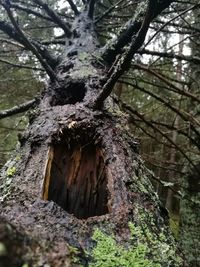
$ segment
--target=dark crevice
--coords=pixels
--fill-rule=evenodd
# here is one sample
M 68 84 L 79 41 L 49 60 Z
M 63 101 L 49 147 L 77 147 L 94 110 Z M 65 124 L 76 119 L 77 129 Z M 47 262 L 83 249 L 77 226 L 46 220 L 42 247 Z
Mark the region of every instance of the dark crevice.
M 93 144 L 77 145 L 68 150 L 66 144 L 61 144 L 59 145 L 55 145 L 52 151 L 52 160 L 49 169 L 49 178 L 46 176 L 46 182 L 48 186 L 44 186 L 48 192 L 43 193 L 49 201 L 51 200 L 55 202 L 69 213 L 80 219 L 85 219 L 90 217 L 103 215 L 108 213 L 108 202 L 107 173 L 106 168 L 101 150 Z
M 51 97 L 50 105 L 53 106 L 69 104 L 74 104 L 78 102 L 82 102 L 85 96 L 86 92 L 85 84 L 81 82 L 71 82 L 65 87 L 66 86 L 60 87 L 55 89 Z

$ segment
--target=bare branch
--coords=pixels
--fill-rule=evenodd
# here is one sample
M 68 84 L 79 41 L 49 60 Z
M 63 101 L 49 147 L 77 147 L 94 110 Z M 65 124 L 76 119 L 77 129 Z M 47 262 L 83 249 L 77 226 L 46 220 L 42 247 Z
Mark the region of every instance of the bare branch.
M 190 126 L 190 124 L 187 125 L 189 126 L 182 127 L 188 131 L 183 131 L 180 127 L 178 128 L 172 125 L 166 124 L 162 122 L 160 122 L 150 119 L 148 119 L 148 122 L 151 124 L 166 128 L 170 130 L 176 131 L 180 134 L 186 138 L 195 146 L 199 149 L 199 145 L 197 141 L 191 136 L 188 130 Z M 169 147 L 170 146 L 165 143 L 164 143 L 155 137 L 155 135 L 151 135 L 148 130 L 144 129 L 139 123 L 137 123 L 137 119 L 136 118 L 132 118 L 131 123 L 132 123 L 136 124 L 136 126 L 142 130 L 146 135 L 155 140 L 156 140 L 157 143 L 164 144 L 164 145 Z M 141 119 L 138 119 L 138 122 L 143 122 Z
M 126 104 L 121 101 L 120 102 L 120 103 L 124 109 L 125 108 L 128 111 L 140 118 L 144 123 L 154 130 L 160 134 L 164 137 L 181 153 L 184 157 L 195 169 L 199 174 L 199 170 L 196 167 L 194 163 L 192 161 L 187 155 L 185 151 L 179 146 L 166 134 L 162 132 L 159 128 L 152 124 L 148 122 L 149 121 L 135 109 Z
M 17 114 L 22 113 L 30 109 L 31 108 L 33 108 L 36 103 L 36 99 L 32 99 L 34 100 L 31 100 L 27 102 L 17 106 L 13 107 L 13 108 L 2 111 L 0 111 L 0 119 L 1 119 L 12 116 L 12 115 L 16 115 Z
M 117 55 L 122 53 L 123 52 L 123 48 L 132 41 L 132 37 L 138 33 L 138 32 L 141 28 L 142 24 L 144 21 L 144 19 L 142 19 L 144 16 L 145 10 L 144 12 L 144 7 L 139 4 L 135 14 L 137 14 L 136 18 L 129 20 L 126 24 L 122 26 L 121 30 L 118 36 L 112 40 L 109 44 L 104 47 L 104 50 L 102 54 L 103 59 L 110 65 L 113 64 L 114 61 Z M 152 3 L 152 10 L 151 10 L 147 8 L 149 15 L 151 12 L 151 20 L 152 20 L 157 16 L 173 2 L 172 0 L 164 0 L 158 1 L 154 0 L 156 1 L 149 1 L 149 4 Z M 147 18 L 147 11 L 145 17 Z
M 138 125 L 140 124 L 136 122 L 139 121 L 141 122 L 142 120 L 138 118 L 137 120 L 133 115 L 129 114 L 130 116 L 130 122 L 132 123 L 143 132 L 144 132 L 146 136 L 148 136 L 152 139 L 156 141 L 157 144 L 160 144 L 166 146 L 164 147 L 172 148 L 173 146 L 165 142 L 161 141 L 161 138 L 156 138 L 156 135 L 155 134 L 151 134 L 150 131 L 140 125 Z
M 169 78 L 155 71 L 150 68 L 140 64 L 133 64 L 133 66 L 134 68 L 143 70 L 151 74 L 159 79 L 165 83 L 170 87 L 174 89 L 173 91 L 181 95 L 182 95 L 186 96 L 190 98 L 196 102 L 200 103 L 200 99 L 194 95 L 189 92 L 185 90 L 181 90 L 178 86 L 175 86 L 171 81 L 170 83 Z
M 153 93 L 148 90 L 137 85 L 126 81 L 123 82 L 123 83 L 128 85 L 133 86 L 133 88 L 141 91 L 151 96 L 155 99 L 162 103 L 171 110 L 180 116 L 184 121 L 188 122 L 188 120 L 191 124 L 190 125 L 191 130 L 195 133 L 198 138 L 200 138 L 200 132 L 196 129 L 194 125 L 196 124 L 198 128 L 199 126 L 200 128 L 200 123 L 196 120 L 195 120 L 193 116 L 182 110 L 181 109 L 174 106 L 167 100 L 163 98 L 162 98 L 156 94 Z
M 78 16 L 80 12 L 78 11 L 77 7 L 74 3 L 73 0 L 67 0 L 71 8 L 76 16 Z
M 39 51 L 34 44 L 29 41 L 29 40 L 25 35 L 18 25 L 10 9 L 9 2 L 8 0 L 7 1 L 7 3 L 2 4 L 7 12 L 8 15 L 16 31 L 16 33 L 21 37 L 19 38 L 22 42 L 23 40 L 23 43 L 37 58 L 46 71 L 52 81 L 55 80 L 57 81 L 57 79 L 56 75 L 50 65 L 48 65 L 46 61 L 43 58 L 39 52 Z
M 156 56 L 168 58 L 180 60 L 182 60 L 196 64 L 200 64 L 200 58 L 198 57 L 189 56 L 183 55 L 178 55 L 174 53 L 170 52 L 170 53 L 165 52 L 155 51 L 144 49 L 140 49 L 142 50 L 138 50 L 137 53 L 141 55 L 146 54 L 154 56 Z
M 180 197 L 182 197 L 182 194 L 178 191 L 176 191 L 173 187 L 169 186 L 166 186 L 164 182 L 164 181 L 161 180 L 152 173 L 154 172 L 150 172 L 144 165 L 144 167 L 149 174 L 150 174 L 151 178 L 159 183 L 164 187 L 166 187 L 170 189 L 172 191 L 177 195 Z M 189 200 L 191 201 L 190 198 Z
M 160 31 L 166 27 L 166 26 L 179 17 L 180 17 L 184 14 L 199 7 L 200 5 L 200 4 L 195 4 L 197 5 L 194 5 L 191 7 L 187 9 L 182 11 L 182 12 L 175 16 L 160 27 L 153 35 L 148 41 L 145 45 L 145 47 L 150 43 L 159 32 L 162 32 Z
M 10 65 L 14 67 L 28 69 L 36 71 L 43 71 L 45 70 L 40 68 L 34 67 L 33 67 L 21 64 L 17 64 L 3 59 L 0 59 L 0 62 L 6 64 Z
M 7 43 L 21 48 L 24 49 L 24 46 L 18 43 L 19 42 L 14 42 L 14 41 L 2 38 L 0 38 L 0 42 L 5 43 Z
M 157 2 L 156 0 L 149 0 L 149 1 L 145 16 L 141 26 L 136 36 L 132 38 L 132 41 L 130 46 L 127 50 L 122 57 L 117 58 L 113 65 L 109 71 L 110 76 L 107 81 L 104 85 L 102 90 L 100 94 L 96 98 L 94 106 L 97 108 L 101 107 L 103 102 L 110 94 L 115 84 L 120 76 L 126 71 L 130 68 L 131 61 L 136 51 L 140 48 L 143 43 L 151 21 L 153 19 L 155 10 L 155 6 Z
M 0 21 L 0 30 L 4 32 L 6 34 L 11 38 L 23 45 L 25 49 L 31 50 L 30 49 L 28 45 L 27 47 L 27 44 L 20 34 L 10 25 L 4 21 Z M 37 49 L 42 56 L 51 67 L 54 68 L 57 64 L 58 63 L 56 58 L 54 58 L 44 46 L 33 40 L 29 41 L 30 42 L 34 43 L 33 44 Z
M 67 26 L 60 18 L 57 13 L 50 8 L 48 4 L 45 3 L 41 0 L 32 0 L 33 2 L 37 4 L 45 10 L 45 11 L 59 27 L 62 28 L 65 33 L 67 37 L 71 37 L 71 33 L 72 34 L 70 30 Z
M 173 26 L 175 28 L 181 28 L 189 31 L 191 32 L 195 32 L 193 31 L 200 33 L 200 29 L 199 28 L 194 26 L 195 25 L 187 24 L 187 26 L 182 24 L 182 23 L 171 22 L 167 25 Z M 163 25 L 164 23 L 165 25 L 165 22 L 161 20 L 157 20 L 159 19 L 155 20 L 155 22 Z
M 95 20 L 95 24 L 96 24 L 103 19 L 109 15 L 115 8 L 117 6 L 123 2 L 125 0 L 122 0 L 118 1 L 118 2 L 114 4 L 100 16 Z
M 27 14 L 31 14 L 40 18 L 50 21 L 52 21 L 52 20 L 49 16 L 45 16 L 42 14 L 36 11 L 21 5 L 11 3 L 10 6 L 10 7 L 15 9 L 18 10 L 26 12 Z
M 88 10 L 88 14 L 89 18 L 93 19 L 94 12 L 94 8 L 96 1 L 97 0 L 90 0 L 89 3 Z

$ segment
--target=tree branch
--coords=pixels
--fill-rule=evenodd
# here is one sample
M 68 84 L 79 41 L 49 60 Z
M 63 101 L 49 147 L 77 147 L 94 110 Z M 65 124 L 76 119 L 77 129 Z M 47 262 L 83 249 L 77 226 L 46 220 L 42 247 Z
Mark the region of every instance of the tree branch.
M 93 19 L 94 12 L 94 8 L 96 1 L 97 0 L 90 0 L 89 3 L 88 10 L 88 14 L 89 18 Z
M 14 67 L 28 69 L 36 71 L 43 71 L 45 70 L 40 68 L 28 66 L 14 63 L 3 59 L 0 59 L 0 62 L 6 64 L 10 65 Z
M 187 121 L 191 122 L 190 126 L 191 130 L 195 133 L 198 138 L 200 138 L 200 132 L 194 127 L 193 123 L 200 127 L 200 123 L 196 120 L 191 115 L 184 111 L 179 109 L 176 107 L 170 104 L 170 102 L 165 99 L 162 98 L 158 96 L 158 95 L 151 92 L 144 88 L 138 86 L 138 85 L 125 81 L 123 83 L 131 86 L 135 89 L 139 90 L 151 96 L 155 99 L 162 103 L 167 107 L 180 116 L 184 121 L 189 122 Z
M 12 39 L 13 39 L 23 45 L 23 47 L 29 50 L 30 50 L 29 46 L 27 46 L 27 44 L 20 34 L 14 28 L 4 21 L 0 21 L 0 30 L 2 31 Z M 50 54 L 48 50 L 42 45 L 40 43 L 33 40 L 32 40 L 28 42 L 32 42 L 35 47 L 36 47 L 39 52 L 49 65 L 53 68 L 57 65 L 58 62 L 56 58 L 55 58 L 51 55 Z
M 52 20 L 49 16 L 45 16 L 42 14 L 38 12 L 36 12 L 36 11 L 29 8 L 25 7 L 21 5 L 11 3 L 10 6 L 10 7 L 15 9 L 18 10 L 26 12 L 27 14 L 31 14 L 43 19 L 50 21 L 52 21 Z
M 19 42 L 15 42 L 13 41 L 8 39 L 0 38 L 0 42 L 10 44 L 21 48 L 24 49 L 24 46 L 18 43 Z
M 175 16 L 171 19 L 162 25 L 153 35 L 148 41 L 145 45 L 145 47 L 150 43 L 159 32 L 162 32 L 160 31 L 173 21 L 182 15 L 190 11 L 195 9 L 200 6 L 200 4 L 195 4 L 197 5 L 194 5 L 191 7 L 187 9 L 182 11 L 182 12 Z
M 178 128 L 172 125 L 166 124 L 162 122 L 159 122 L 151 119 L 150 118 L 149 123 L 157 125 L 161 127 L 167 128 L 167 129 L 171 130 L 176 131 L 180 134 L 186 138 L 195 146 L 199 149 L 199 145 L 197 141 L 188 133 L 188 131 L 186 132 L 182 130 L 181 129 L 183 128 Z M 138 124 L 140 123 L 137 123 L 135 118 L 132 118 L 131 123 L 136 124 L 137 127 L 139 128 L 147 135 L 151 138 L 155 140 L 156 140 L 156 142 L 164 145 L 170 147 L 167 144 L 162 142 L 155 137 L 155 134 L 154 136 L 152 135 L 145 129 Z M 188 130 L 190 126 L 188 123 L 188 126 L 184 127 L 187 131 Z M 140 119 L 137 120 L 140 122 L 142 122 L 142 120 Z
M 95 24 L 96 24 L 100 21 L 102 20 L 110 14 L 115 8 L 117 6 L 123 2 L 125 0 L 122 0 L 118 1 L 118 2 L 114 4 L 108 9 L 100 16 L 95 20 Z
M 45 11 L 59 27 L 62 28 L 68 38 L 71 37 L 71 33 L 72 34 L 70 30 L 67 26 L 60 18 L 55 11 L 54 11 L 50 8 L 48 4 L 45 3 L 41 0 L 32 0 L 33 2 L 37 4 L 45 10 Z
M 7 0 L 6 3 L 4 3 L 2 4 L 6 11 L 15 29 L 16 33 L 20 37 L 19 40 L 21 40 L 25 46 L 26 47 L 36 56 L 39 61 L 46 71 L 52 81 L 55 80 L 57 81 L 57 79 L 56 75 L 51 67 L 43 58 L 34 44 L 30 42 L 18 25 L 10 9 L 9 2 L 9 0 Z
M 170 82 L 168 77 L 164 76 L 161 74 L 143 65 L 139 64 L 133 64 L 132 66 L 137 69 L 143 70 L 151 74 L 156 77 L 162 81 L 170 87 L 174 89 L 173 91 L 181 95 L 182 95 L 186 96 L 190 98 L 194 101 L 200 103 L 200 99 L 194 95 L 189 92 L 185 90 L 181 90 L 178 86 L 176 86 L 171 82 Z
M 154 51 L 146 49 L 141 49 L 136 52 L 141 55 L 145 54 L 155 56 L 163 57 L 173 59 L 182 60 L 196 64 L 200 64 L 200 58 L 198 57 L 189 56 L 183 55 L 178 55 L 174 53 L 170 53 L 157 51 Z
M 187 30 L 191 32 L 196 32 L 200 33 L 200 29 L 198 27 L 194 27 L 194 25 L 188 24 L 187 25 L 187 26 L 181 23 L 171 22 L 167 25 L 169 25 L 175 28 L 181 28 Z M 167 23 L 161 20 L 155 20 L 156 23 L 161 24 L 163 24 Z
M 12 116 L 12 115 L 16 115 L 17 114 L 22 113 L 30 109 L 31 108 L 33 108 L 36 103 L 36 101 L 38 100 L 35 99 L 31 100 L 27 102 L 14 107 L 13 108 L 2 111 L 0 111 L 0 119 L 1 119 Z
M 143 8 L 144 3 L 143 2 L 140 4 L 138 4 L 138 7 L 134 13 L 138 15 L 135 18 L 130 20 L 122 27 L 120 32 L 118 36 L 112 40 L 109 44 L 105 46 L 102 55 L 103 59 L 107 62 L 109 66 L 113 63 L 117 55 L 122 53 L 123 51 L 124 46 L 125 46 L 131 42 L 132 38 L 140 29 L 143 22 L 142 18 L 144 17 L 144 12 L 145 14 L 144 6 Z M 151 20 L 152 20 L 171 4 L 174 0 L 163 0 L 159 1 L 155 0 L 154 3 L 154 7 L 148 12 L 152 14 Z M 149 1 L 149 3 L 151 2 L 153 1 Z M 147 11 L 146 14 L 147 16 Z
M 179 146 L 170 138 L 169 138 L 167 134 L 163 133 L 159 128 L 152 124 L 148 122 L 144 116 L 139 113 L 136 109 L 134 109 L 128 105 L 121 101 L 120 102 L 120 103 L 124 109 L 125 108 L 128 111 L 140 118 L 144 123 L 157 132 L 167 139 L 184 157 L 195 169 L 199 174 L 199 170 L 196 167 L 194 163 L 192 161 L 187 155 L 185 151 Z
M 157 139 L 155 134 L 151 134 L 149 130 L 146 129 L 140 125 L 135 121 L 139 121 L 141 125 L 141 122 L 142 120 L 138 118 L 137 120 L 133 115 L 134 114 L 130 114 L 129 112 L 130 118 L 131 119 L 133 120 L 129 121 L 133 124 L 143 132 L 144 132 L 145 135 L 156 141 L 157 144 L 160 144 L 171 149 L 172 147 L 174 148 L 173 146 L 165 142 L 161 141 L 161 138 Z
M 104 101 L 110 94 L 114 86 L 118 79 L 124 72 L 130 68 L 131 61 L 136 51 L 140 48 L 143 43 L 151 21 L 154 16 L 155 4 L 156 6 L 157 0 L 149 0 L 149 1 L 145 16 L 141 26 L 136 36 L 132 38 L 132 41 L 130 46 L 124 54 L 124 55 L 116 59 L 116 60 L 113 65 L 109 71 L 109 76 L 110 76 L 107 81 L 104 85 L 101 92 L 97 97 L 95 101 L 94 106 L 96 108 L 100 108 L 102 105 Z
M 75 15 L 78 16 L 80 13 L 77 8 L 78 7 L 74 4 L 73 0 L 67 0 L 67 1 L 69 4 Z

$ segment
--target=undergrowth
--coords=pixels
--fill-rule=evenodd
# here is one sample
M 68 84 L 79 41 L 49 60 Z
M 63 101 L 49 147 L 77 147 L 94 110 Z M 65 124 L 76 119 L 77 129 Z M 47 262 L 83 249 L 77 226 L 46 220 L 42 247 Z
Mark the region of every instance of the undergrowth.
M 93 262 L 88 266 L 93 267 L 162 267 L 159 263 L 154 262 L 149 259 L 148 258 L 149 249 L 147 244 L 138 242 L 135 242 L 135 235 L 137 235 L 140 229 L 132 224 L 130 224 L 131 238 L 134 242 L 127 248 L 124 247 L 118 244 L 114 238 L 105 234 L 100 230 L 96 229 L 93 235 L 93 240 L 97 242 L 97 246 L 93 249 L 92 254 Z

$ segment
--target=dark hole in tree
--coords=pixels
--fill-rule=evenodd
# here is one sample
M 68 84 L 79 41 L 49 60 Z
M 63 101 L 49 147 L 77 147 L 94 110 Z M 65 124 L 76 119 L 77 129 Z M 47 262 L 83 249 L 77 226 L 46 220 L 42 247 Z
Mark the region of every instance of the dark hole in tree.
M 106 168 L 101 150 L 93 144 L 89 144 L 84 146 L 77 146 L 69 151 L 65 145 L 55 145 L 50 170 L 50 177 L 48 189 L 48 200 L 52 200 L 68 212 L 75 215 L 79 219 L 102 215 L 108 213 L 108 200 L 107 177 Z
M 65 86 L 61 87 L 55 89 L 54 93 L 52 94 L 51 101 L 51 106 L 61 105 L 70 104 L 75 104 L 75 103 L 83 101 L 84 97 L 85 97 L 86 91 L 85 84 L 81 82 L 71 82 Z

